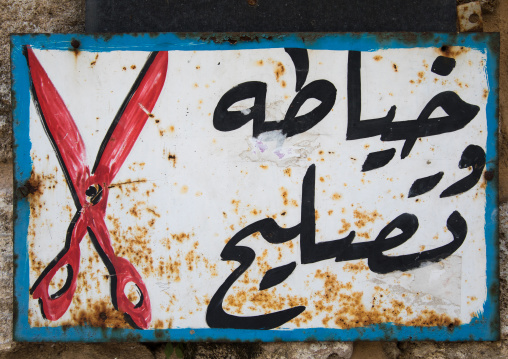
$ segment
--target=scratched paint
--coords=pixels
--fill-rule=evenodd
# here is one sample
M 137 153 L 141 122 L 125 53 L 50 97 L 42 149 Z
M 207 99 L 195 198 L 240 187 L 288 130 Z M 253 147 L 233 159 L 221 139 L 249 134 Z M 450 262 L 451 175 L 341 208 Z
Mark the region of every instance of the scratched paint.
M 489 300 L 486 276 L 488 268 L 486 233 L 487 182 L 484 177 L 489 130 L 488 105 L 490 93 L 497 91 L 487 72 L 488 54 L 479 48 L 430 46 L 411 48 L 387 48 L 360 52 L 308 49 L 308 74 L 302 81 L 297 62 L 283 47 L 259 49 L 214 49 L 210 51 L 163 51 L 168 63 L 162 87 L 151 110 L 140 104 L 146 122 L 117 173 L 107 186 L 104 219 L 115 256 L 123 258 L 135 269 L 147 291 L 127 285 L 124 294 L 131 305 L 150 303 L 143 321 L 124 319 L 131 312 L 115 304 L 111 288 L 112 274 L 87 233 L 80 244 L 80 267 L 75 269 L 76 289 L 62 313 L 49 318 L 32 294 L 25 293 L 29 328 L 85 326 L 119 328 L 141 327 L 149 331 L 169 328 L 169 334 L 183 328 L 300 330 L 320 328 L 349 331 L 384 323 L 407 327 L 439 328 L 446 333 L 483 317 L 485 302 Z M 69 111 L 88 155 L 86 164 L 91 168 L 119 108 L 146 65 L 149 51 L 46 50 L 34 45 L 33 52 Z M 26 243 L 28 250 L 28 287 L 32 287 L 65 245 L 66 234 L 77 209 L 64 172 L 37 110 L 36 89 L 30 99 L 28 116 L 31 172 L 25 197 L 30 207 Z M 407 140 L 392 140 L 380 133 L 351 140 L 351 122 L 354 55 L 359 62 L 361 120 L 389 117 L 392 106 L 396 106 L 393 123 L 416 120 L 434 96 L 445 93 L 473 107 L 461 111 L 474 113 L 463 128 L 435 135 L 420 135 L 407 152 Z M 249 115 L 259 107 L 254 95 L 237 98 L 225 111 L 237 111 L 247 120 L 225 131 L 217 124 L 219 101 L 235 86 L 249 82 L 266 83 L 265 123 L 284 122 L 298 94 L 325 79 L 336 91 L 335 98 L 308 99 L 292 116 L 303 116 L 329 100 L 331 107 L 316 124 L 299 132 L 281 126 L 258 133 Z M 270 218 L 282 229 L 311 228 L 318 244 L 349 237 L 358 245 L 383 241 L 379 234 L 405 212 L 417 219 L 417 230 L 401 245 L 388 247 L 382 252 L 338 260 L 339 254 L 317 260 L 300 231 L 282 243 L 269 243 L 258 230 L 241 237 L 245 231 Z M 376 264 L 376 258 L 430 253 L 451 243 L 464 221 L 466 229 L 460 245 L 447 254 L 392 268 Z M 223 260 L 228 243 L 242 238 L 239 245 L 253 249 L 253 262 L 221 294 L 220 289 L 239 269 L 239 261 Z M 268 272 L 289 264 L 294 270 L 265 289 L 260 287 Z M 62 269 L 51 280 L 48 293 L 57 296 L 69 273 Z M 368 155 L 384 151 L 395 155 L 376 168 L 368 169 Z M 433 67 L 439 56 L 454 60 L 454 66 L 447 75 Z M 261 319 L 251 321 L 294 308 L 303 308 L 279 322 Z M 449 116 L 442 121 L 453 121 L 451 110 L 437 107 L 426 120 Z M 467 146 L 478 159 L 460 168 L 459 163 Z M 468 176 L 476 178 L 464 191 L 454 191 L 453 185 Z M 414 182 L 432 176 L 435 182 L 423 190 Z M 386 240 L 407 230 L 400 228 L 385 234 Z M 213 314 L 222 310 L 226 316 Z

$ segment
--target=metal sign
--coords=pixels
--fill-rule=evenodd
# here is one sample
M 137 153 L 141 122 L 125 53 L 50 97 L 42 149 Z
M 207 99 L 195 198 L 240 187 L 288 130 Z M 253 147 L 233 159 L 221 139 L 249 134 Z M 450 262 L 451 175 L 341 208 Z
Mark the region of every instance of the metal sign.
M 264 340 L 495 340 L 498 336 L 497 158 L 498 34 L 395 34 L 142 34 L 106 36 L 60 35 L 12 36 L 15 160 L 15 291 L 16 305 L 15 336 L 17 340 L 172 340 Z

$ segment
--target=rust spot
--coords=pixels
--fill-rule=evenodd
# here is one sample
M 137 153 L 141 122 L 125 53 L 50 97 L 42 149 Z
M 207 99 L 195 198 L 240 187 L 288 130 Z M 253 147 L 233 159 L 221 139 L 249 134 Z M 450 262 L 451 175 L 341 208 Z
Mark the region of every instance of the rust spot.
M 289 204 L 288 195 L 287 189 L 283 187 L 282 187 L 278 190 L 280 190 L 283 201 L 283 203 L 286 207 Z
M 177 157 L 176 159 L 176 154 L 173 154 L 169 153 L 168 158 L 169 161 L 172 162 L 173 162 L 173 166 L 174 168 L 176 167 Z
M 357 236 L 362 238 L 369 239 L 370 239 L 370 234 L 367 232 L 357 232 Z
M 361 228 L 365 227 L 369 222 L 373 222 L 378 219 L 382 219 L 382 216 L 375 209 L 373 212 L 363 211 L 358 210 L 360 209 L 355 209 L 353 213 L 354 218 L 358 220 L 354 222 L 354 223 L 356 227 Z
M 424 72 L 423 71 L 419 71 L 421 72 L 417 72 L 419 73 L 417 74 L 420 79 L 423 79 L 424 77 Z
M 315 275 L 316 279 L 323 280 L 324 284 L 319 292 L 313 293 L 313 301 L 306 311 L 309 317 L 323 315 L 322 323 L 327 323 L 333 320 L 336 327 L 343 328 L 363 327 L 369 325 L 389 322 L 399 325 L 430 326 L 455 326 L 460 324 L 460 320 L 451 318 L 445 314 L 440 314 L 432 310 L 425 309 L 416 313 L 412 308 L 406 305 L 401 301 L 390 297 L 389 292 L 379 287 L 375 287 L 376 292 L 371 302 L 366 302 L 363 292 L 353 291 L 351 283 L 344 283 L 339 281 L 336 274 L 329 272 L 318 270 Z M 344 270 L 360 271 L 367 269 L 365 264 L 357 266 L 352 265 Z M 334 304 L 341 303 L 338 309 Z
M 276 66 L 275 73 L 276 78 L 277 82 L 279 81 L 280 77 L 284 75 L 285 71 L 285 69 L 284 65 L 280 62 L 278 62 Z
M 291 177 L 292 171 L 292 169 L 291 168 L 288 168 L 284 169 L 284 174 L 289 177 Z
M 80 51 L 79 49 L 81 45 L 81 43 L 80 41 L 76 39 L 72 39 L 71 42 L 71 46 L 75 56 L 77 59 L 77 57 L 80 53 Z
M 135 68 L 136 70 L 136 66 L 135 65 L 131 65 L 130 68 L 134 70 Z
M 105 327 L 114 328 L 130 328 L 130 325 L 126 322 L 122 313 L 114 308 L 110 301 L 104 300 L 92 302 L 92 298 L 88 298 L 86 302 L 86 309 L 70 310 L 71 318 L 69 321 L 65 321 L 62 325 L 79 326 Z
M 180 193 L 185 194 L 188 192 L 188 187 L 187 185 L 183 185 L 180 190 Z
M 483 98 L 486 99 L 488 98 L 489 91 L 486 89 L 484 89 L 483 92 Z
M 180 243 L 182 243 L 190 238 L 191 234 L 185 233 L 181 232 L 183 233 L 175 234 L 171 234 L 172 239 Z
M 108 219 L 111 224 L 112 229 L 110 231 L 112 240 L 112 244 L 116 254 L 120 257 L 123 257 L 130 261 L 136 268 L 139 272 L 147 276 L 154 272 L 153 255 L 151 245 L 151 236 L 148 234 L 152 231 L 149 226 L 141 226 L 137 224 L 133 226 L 121 227 L 119 218 L 109 214 Z M 139 206 L 135 210 L 137 214 L 140 210 Z
M 259 60 L 258 62 L 257 60 L 257 64 L 260 66 L 262 66 L 264 64 L 263 60 Z
M 338 193 L 337 192 L 333 194 L 331 198 L 334 200 L 339 200 L 343 197 Z
M 122 70 L 125 71 L 126 71 L 126 67 L 122 67 Z
M 393 64 L 393 68 L 395 72 L 398 72 L 398 69 L 396 64 L 394 62 Z
M 484 172 L 484 177 L 486 181 L 492 181 L 490 180 L 494 179 L 494 171 L 492 170 L 488 170 Z
M 234 200 L 234 199 L 230 202 L 233 204 L 234 208 L 234 210 L 235 214 L 239 214 L 238 213 L 239 208 L 240 200 Z
M 190 250 L 185 257 L 186 262 L 188 271 L 192 271 L 194 269 L 196 257 L 200 257 L 198 256 L 197 256 L 194 250 Z
M 341 219 L 342 225 L 341 229 L 338 230 L 338 234 L 342 234 L 346 232 L 350 229 L 351 225 L 351 224 L 346 221 L 345 219 Z
M 361 273 L 359 272 L 369 270 L 369 267 L 365 264 L 363 260 L 361 260 L 356 263 L 348 263 L 343 266 L 343 270 L 348 272 L 352 272 L 356 274 Z
M 452 46 L 444 45 L 439 48 L 436 49 L 439 55 L 455 58 L 461 55 L 470 51 L 470 49 L 463 46 Z
M 383 57 L 379 55 L 377 55 L 372 58 L 376 61 L 380 61 Z
M 96 63 L 99 56 L 99 54 L 96 54 L 94 61 L 93 61 L 90 63 L 91 67 L 95 66 Z
M 260 169 L 261 168 L 265 170 L 268 169 L 268 166 L 266 165 L 260 165 Z

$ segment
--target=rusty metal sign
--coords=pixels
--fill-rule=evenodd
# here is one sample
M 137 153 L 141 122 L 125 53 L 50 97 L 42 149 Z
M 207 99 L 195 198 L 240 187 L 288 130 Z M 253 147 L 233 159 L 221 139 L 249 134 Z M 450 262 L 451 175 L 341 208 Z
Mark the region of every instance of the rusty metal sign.
M 15 160 L 15 338 L 32 341 L 71 340 L 96 341 L 117 340 L 190 341 L 203 340 L 282 341 L 305 340 L 495 340 L 499 336 L 497 217 L 498 34 L 162 34 L 105 36 L 61 35 L 12 36 Z

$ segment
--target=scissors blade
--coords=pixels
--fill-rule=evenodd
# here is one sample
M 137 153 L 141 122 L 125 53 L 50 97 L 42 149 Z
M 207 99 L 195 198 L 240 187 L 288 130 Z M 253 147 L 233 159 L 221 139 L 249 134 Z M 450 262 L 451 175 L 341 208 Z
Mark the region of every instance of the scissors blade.
M 152 52 L 119 110 L 108 131 L 101 145 L 92 171 L 101 182 L 105 182 L 109 185 L 115 176 L 134 145 L 135 142 L 151 113 L 160 94 L 165 81 L 168 64 L 168 55 L 166 51 Z
M 84 202 L 85 192 L 84 184 L 89 175 L 89 170 L 86 159 L 86 152 L 84 143 L 76 125 L 63 100 L 54 86 L 46 72 L 35 55 L 31 47 L 26 46 L 26 55 L 30 73 L 31 83 L 31 91 L 34 102 L 43 124 L 43 126 L 52 145 L 65 176 L 74 201 L 76 206 L 79 210 Z
M 138 272 L 132 264 L 124 258 L 116 256 L 112 246 L 109 232 L 107 228 L 100 210 L 97 210 L 93 207 L 86 212 L 88 225 L 88 232 L 94 246 L 108 270 L 110 276 L 111 294 L 113 306 L 118 310 L 128 316 L 128 322 L 134 324 L 135 328 L 147 329 L 151 321 L 151 306 L 147 288 Z M 133 283 L 138 289 L 140 298 L 136 304 L 131 302 L 124 292 L 125 288 L 128 283 Z

